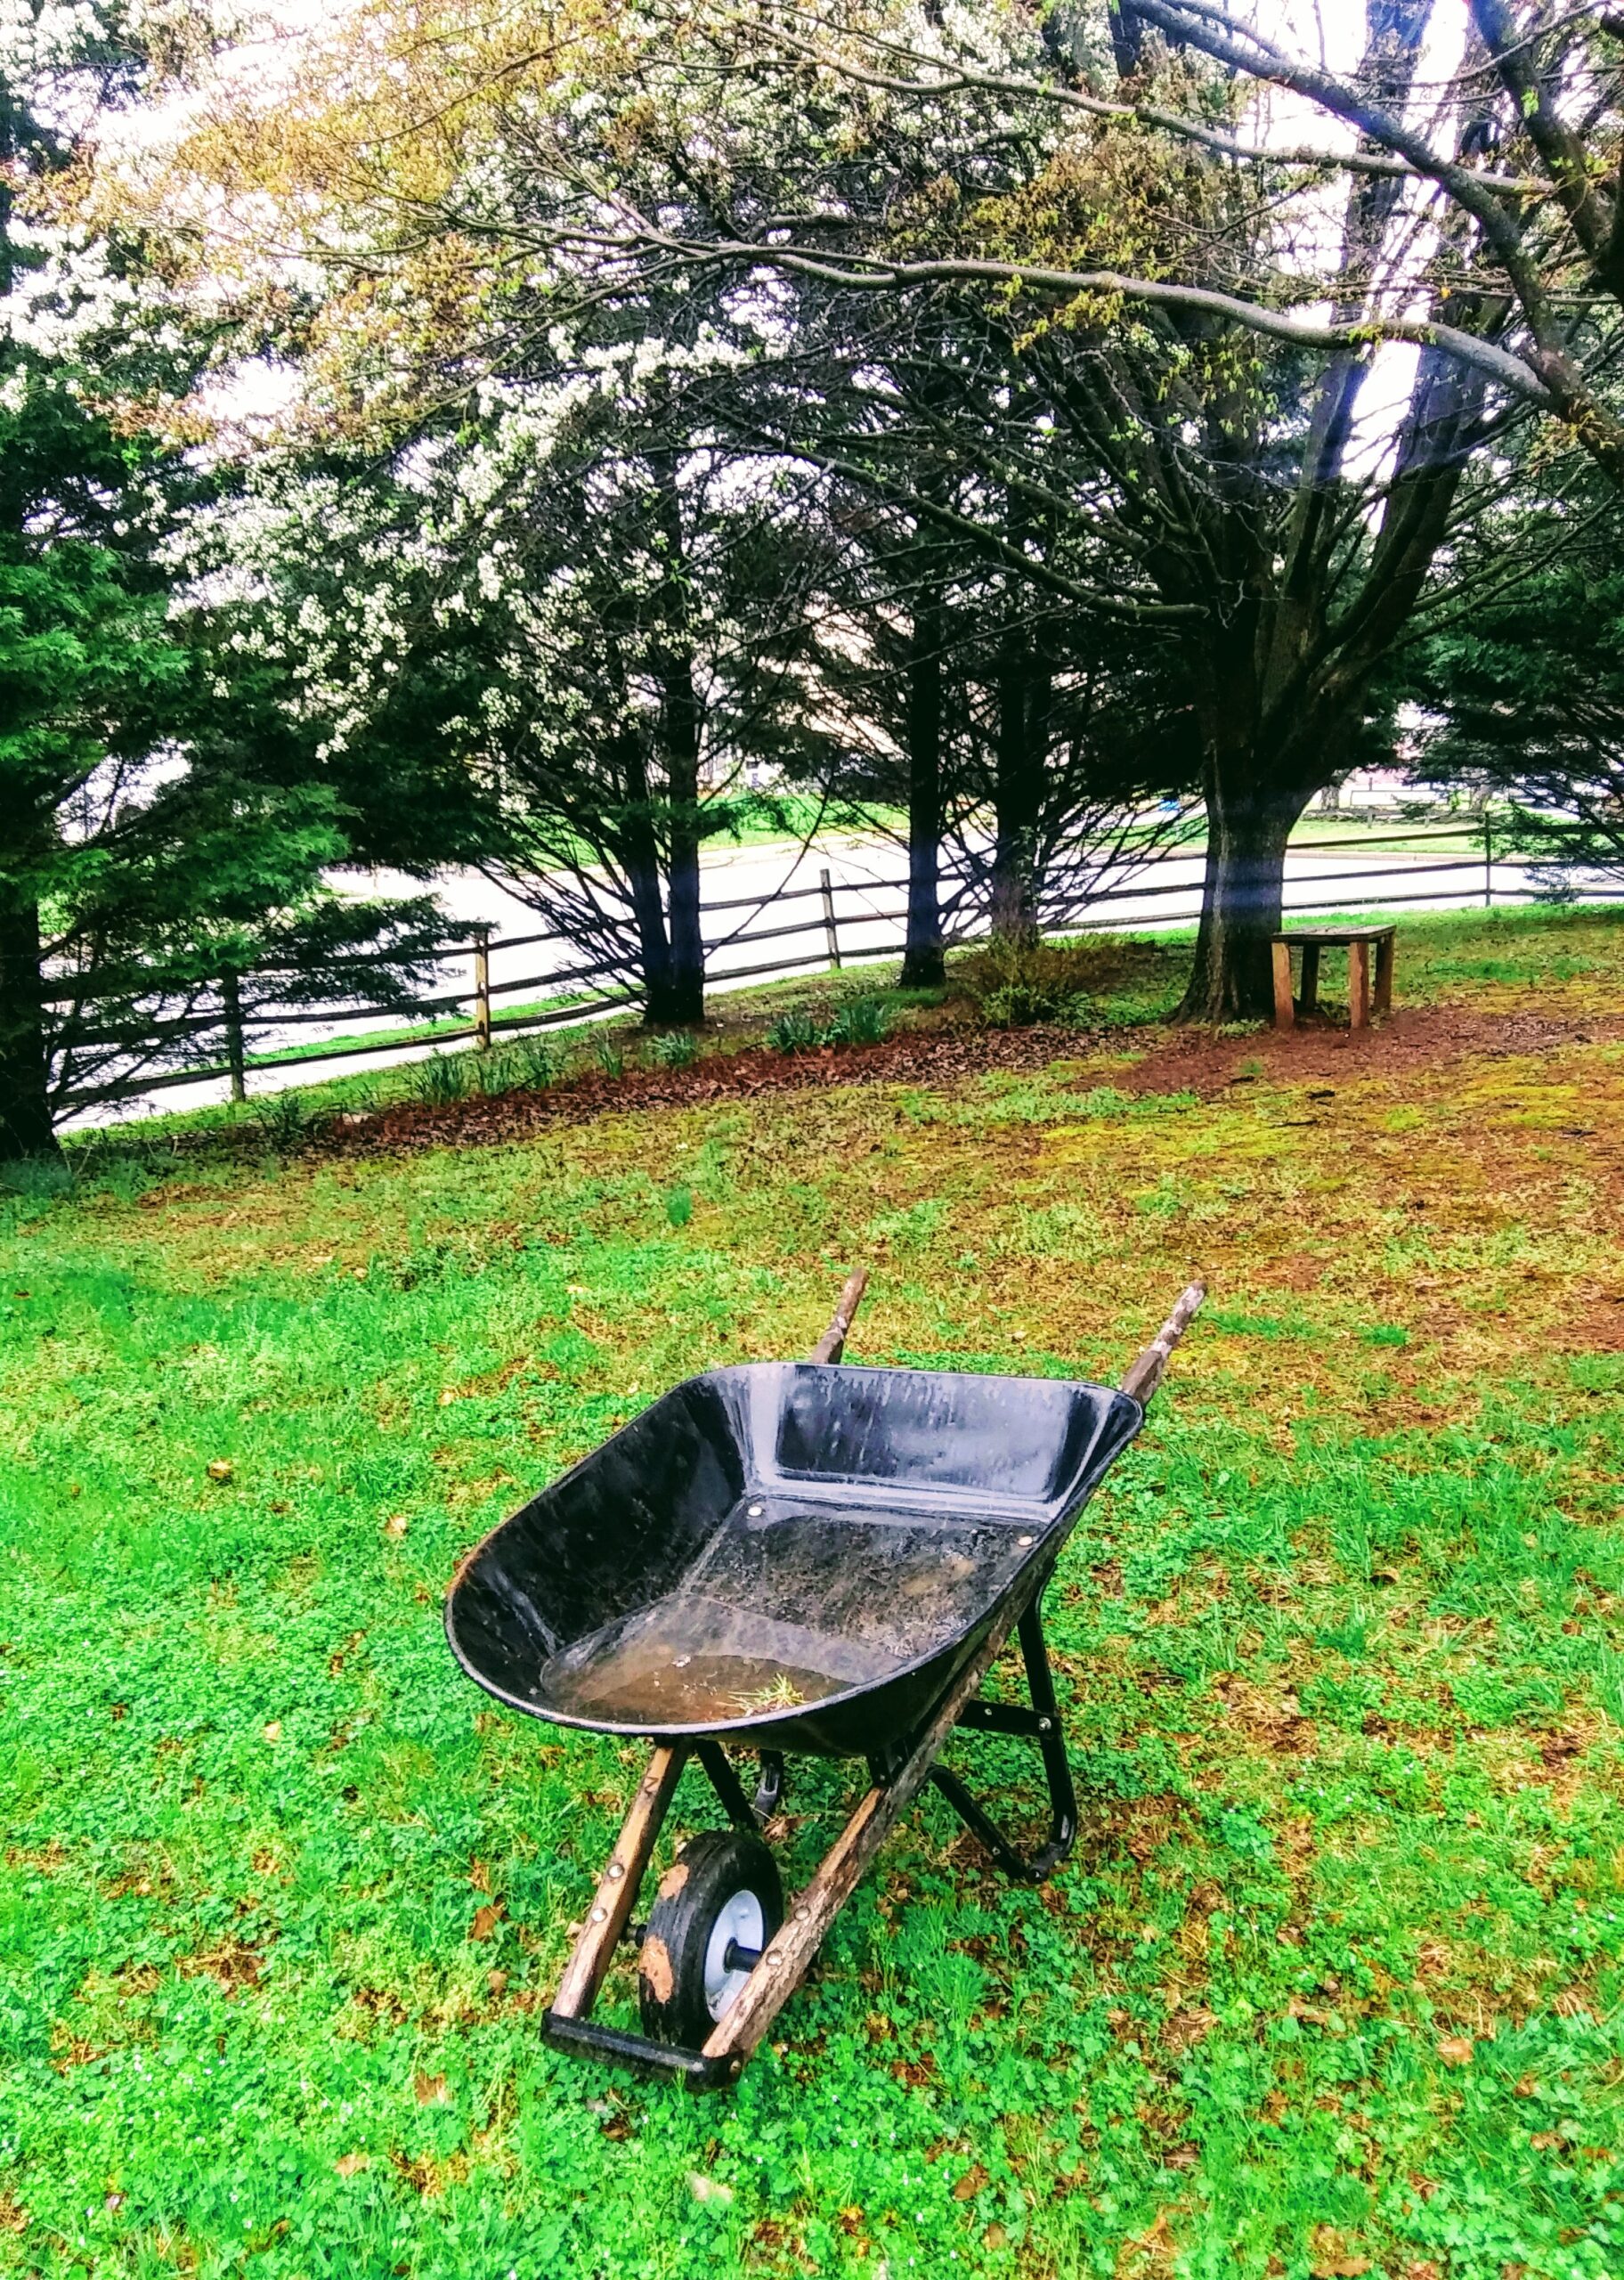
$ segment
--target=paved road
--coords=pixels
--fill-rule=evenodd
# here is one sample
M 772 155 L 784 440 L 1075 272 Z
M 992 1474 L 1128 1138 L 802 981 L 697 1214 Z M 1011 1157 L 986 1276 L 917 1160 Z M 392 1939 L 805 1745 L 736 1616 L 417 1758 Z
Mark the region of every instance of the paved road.
M 713 989 L 801 971 L 827 964 L 825 922 L 818 883 L 821 869 L 832 875 L 842 955 L 855 960 L 863 951 L 897 951 L 904 908 L 902 850 L 890 841 L 853 835 L 824 836 L 808 850 L 782 842 L 713 850 L 702 859 L 705 932 Z M 1287 908 L 1352 910 L 1462 908 L 1482 904 L 1486 881 L 1482 856 L 1457 856 L 1421 843 L 1400 851 L 1350 847 L 1292 852 L 1287 866 Z M 1080 913 L 1079 924 L 1146 927 L 1187 923 L 1198 914 L 1203 858 L 1197 852 L 1165 857 Z M 541 930 L 537 914 L 474 872 L 452 872 L 435 883 L 443 905 L 457 921 L 491 924 L 498 937 L 530 937 Z M 524 1003 L 546 992 L 536 978 L 577 960 L 564 945 L 533 944 L 491 952 L 492 995 L 499 1015 L 506 986 L 533 982 L 508 1002 Z M 423 1057 L 428 1047 L 386 1046 L 341 1061 L 249 1073 L 250 1093 L 276 1091 L 348 1071 L 377 1069 Z M 176 1111 L 224 1099 L 223 1079 L 166 1088 L 118 1104 L 119 1121 L 158 1109 Z M 373 1032 L 384 1023 L 353 1020 L 256 1034 L 258 1051 Z M 1528 884 L 1520 865 L 1495 864 L 1494 892 L 1509 896 Z M 447 962 L 443 989 L 469 987 L 472 964 L 465 955 Z M 363 882 L 373 894 L 414 892 L 413 882 L 375 873 Z M 717 909 L 717 904 L 766 900 L 787 893 L 792 898 L 769 908 Z M 99 1110 L 79 1122 L 110 1123 L 111 1113 Z M 751 941 L 770 928 L 773 940 Z

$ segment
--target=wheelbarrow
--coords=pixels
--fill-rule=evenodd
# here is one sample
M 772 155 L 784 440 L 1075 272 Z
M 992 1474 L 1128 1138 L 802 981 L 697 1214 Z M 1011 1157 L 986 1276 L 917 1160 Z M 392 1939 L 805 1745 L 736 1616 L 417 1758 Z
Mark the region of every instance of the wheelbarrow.
M 1117 1388 L 1064 1380 L 841 1365 L 844 1345 L 867 1280 L 857 1271 L 808 1362 L 727 1366 L 678 1385 L 486 1537 L 460 1567 L 447 1601 L 451 1648 L 467 1673 L 498 1699 L 540 1720 L 649 1741 L 654 1752 L 581 1925 L 544 2026 L 555 2047 L 677 2075 L 695 2089 L 733 2081 L 804 1975 L 835 1918 L 903 1810 L 930 1779 L 1011 1877 L 1042 1882 L 1068 1853 L 1076 1834 L 1076 1802 L 1043 1632 L 1041 1598 L 1068 1535 L 1105 1471 L 1130 1439 L 1205 1291 L 1193 1282 Z M 785 1752 L 867 1759 L 872 1783 L 815 1874 L 788 1907 L 762 1828 L 781 1805 Z M 1019 1851 L 939 1755 L 958 1728 L 1035 1741 L 1050 1791 L 1050 1835 L 1035 1855 Z M 730 1827 L 690 1837 L 660 1882 L 645 1923 L 632 1920 L 652 1853 L 683 1770 L 692 1758 L 710 1779 Z M 641 2034 L 597 2024 L 592 2007 L 618 1943 L 637 1942 Z M 981 1680 L 1018 1633 L 1030 1699 L 1022 1705 L 982 1699 Z M 725 1745 L 757 1753 L 759 1778 L 750 1796 Z

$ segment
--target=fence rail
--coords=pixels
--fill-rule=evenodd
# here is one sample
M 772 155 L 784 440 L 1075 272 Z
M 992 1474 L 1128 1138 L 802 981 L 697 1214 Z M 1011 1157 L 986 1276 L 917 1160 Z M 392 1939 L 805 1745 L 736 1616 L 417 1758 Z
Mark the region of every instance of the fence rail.
M 472 961 L 467 988 L 448 988 L 402 1013 L 399 1004 L 279 1005 L 272 995 L 245 1012 L 240 991 L 248 976 L 223 976 L 221 1010 L 155 1024 L 155 1042 L 223 1028 L 226 1058 L 217 1063 L 156 1071 L 93 1089 L 75 1103 L 77 1110 L 183 1086 L 226 1080 L 238 1099 L 256 1074 L 472 1040 L 486 1048 L 504 1031 L 535 1030 L 599 1018 L 638 1000 L 642 992 L 629 985 L 576 994 L 578 985 L 625 975 L 624 961 L 604 957 L 579 963 L 579 950 L 556 931 L 503 936 L 478 924 L 438 948 L 436 965 L 459 955 Z M 1538 890 L 1497 878 L 1492 823 L 1368 826 L 1360 834 L 1312 842 L 1290 852 L 1314 857 L 1379 843 L 1379 852 L 1399 844 L 1439 848 L 1440 859 L 1364 867 L 1287 880 L 1284 912 L 1292 917 L 1355 906 L 1360 909 L 1482 900 L 1484 908 L 1538 900 Z M 806 916 L 761 928 L 743 924 L 708 948 L 715 955 L 811 936 L 817 945 L 803 955 L 781 955 L 743 965 L 706 965 L 707 989 L 900 956 L 904 940 L 855 941 L 854 929 L 905 924 L 906 908 L 873 908 L 876 899 L 907 889 L 906 877 L 837 879 L 824 867 L 814 884 L 704 902 L 701 917 L 746 911 L 774 914 L 784 905 L 812 904 Z M 1175 897 L 1199 903 L 1200 877 L 1157 882 L 1147 875 L 1082 890 L 1068 901 L 1066 879 L 1084 880 L 1085 868 L 1053 880 L 1048 899 L 1068 930 L 1108 931 L 1187 923 L 1194 910 L 1160 915 L 1146 907 Z M 387 1037 L 339 1035 L 317 1049 L 254 1054 L 248 1045 L 249 1029 L 402 1020 L 412 1025 Z M 491 957 L 552 943 L 578 959 L 512 979 L 491 980 Z M 499 1004 L 524 992 L 572 992 L 564 1004 L 504 1013 Z M 1417 883 L 1450 873 L 1474 873 L 1472 885 L 1425 888 Z M 1586 887 L 1586 900 L 1624 900 L 1624 889 Z M 1200 849 L 1146 862 L 1149 873 L 1171 860 L 1199 860 Z M 250 979 L 266 982 L 293 969 L 266 967 Z M 78 993 L 64 986 L 46 1002 L 74 1003 Z M 950 945 L 981 938 L 967 928 L 949 936 Z M 1439 843 L 1471 843 L 1449 858 Z M 1358 893 L 1340 898 L 1325 890 L 1356 886 Z M 1125 901 L 1138 907 L 1129 916 L 1109 908 Z M 1402 880 L 1398 892 L 1369 892 Z

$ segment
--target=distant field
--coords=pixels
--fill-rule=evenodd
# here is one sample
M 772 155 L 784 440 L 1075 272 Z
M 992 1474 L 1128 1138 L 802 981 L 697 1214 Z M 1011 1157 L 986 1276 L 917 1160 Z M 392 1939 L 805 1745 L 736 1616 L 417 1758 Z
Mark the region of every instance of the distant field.
M 558 1125 L 522 1145 L 347 1158 L 104 1152 L 76 1193 L 0 1201 L 0 2273 L 353 2280 L 702 2280 L 735 2274 L 1246 2280 L 1606 2280 L 1624 2270 L 1624 923 L 1587 913 L 1404 921 L 1396 1030 L 1185 1039 L 1149 1020 L 1176 995 L 1184 950 L 1167 944 L 1101 1013 L 1122 1024 L 1036 1071 L 817 1089 Z M 735 2095 L 703 2101 L 550 2055 L 536 2023 L 639 1766 L 638 1752 L 511 1717 L 460 1677 L 440 1630 L 446 1581 L 482 1533 L 668 1384 L 712 1363 L 808 1348 L 849 1262 L 874 1269 L 854 1359 L 1115 1377 L 1196 1263 L 1213 1290 L 1147 1429 L 1071 1539 L 1049 1606 L 1084 1826 L 1073 1860 L 1041 1893 L 1003 1885 L 936 1798 L 912 1810 Z M 792 1765 L 786 1881 L 816 1861 L 861 1770 Z M 968 1736 L 952 1752 L 1037 1812 L 1038 1787 L 1018 1744 Z M 715 1818 L 694 1776 L 677 1820 Z M 605 2014 L 631 2018 L 623 1970 Z

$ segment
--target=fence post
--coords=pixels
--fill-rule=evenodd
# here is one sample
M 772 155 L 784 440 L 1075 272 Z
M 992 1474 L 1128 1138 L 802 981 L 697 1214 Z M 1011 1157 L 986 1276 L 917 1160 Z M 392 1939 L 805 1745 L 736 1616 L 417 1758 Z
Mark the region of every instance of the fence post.
M 1492 908 L 1492 822 L 1489 810 L 1485 808 L 1483 815 L 1484 856 L 1484 908 Z
M 841 970 L 842 962 L 840 949 L 831 873 L 825 867 L 819 874 L 828 954 L 832 969 Z
M 490 1049 L 491 1041 L 489 953 L 490 930 L 489 925 L 474 928 L 474 1012 L 476 1049 L 483 1052 Z
M 224 1016 L 225 1045 L 230 1082 L 230 1097 L 235 1103 L 246 1100 L 245 1051 L 240 981 L 236 970 L 228 968 L 222 975 L 221 983 Z

